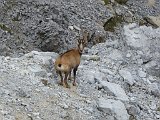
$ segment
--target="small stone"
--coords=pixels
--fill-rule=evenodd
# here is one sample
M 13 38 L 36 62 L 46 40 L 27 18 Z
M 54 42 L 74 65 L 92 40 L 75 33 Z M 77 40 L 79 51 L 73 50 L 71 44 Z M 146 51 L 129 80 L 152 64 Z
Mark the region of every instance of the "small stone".
M 7 61 L 11 59 L 8 55 L 7 57 L 5 57 L 6 62 Z
M 78 95 L 84 98 L 87 98 L 88 96 L 84 94 L 80 94 Z
M 129 58 L 131 57 L 131 54 L 129 53 L 127 53 L 126 57 Z
M 137 59 L 137 63 L 140 65 L 144 64 L 143 63 L 143 60 L 141 59 Z
M 141 78 L 145 78 L 147 74 L 145 72 L 141 70 L 139 70 L 138 73 Z
M 129 70 L 124 68 L 124 69 L 119 70 L 119 74 L 124 78 L 124 81 L 125 79 L 127 83 L 132 86 L 135 82 L 134 78 L 130 72 L 129 71 Z
M 88 107 L 86 109 L 88 112 L 93 113 L 94 110 L 92 109 L 94 108 Z
M 156 103 L 152 102 L 150 106 L 151 111 L 152 110 L 156 110 L 157 106 L 156 107 Z
M 59 105 L 61 106 L 61 107 L 65 109 L 68 109 L 69 108 L 67 104 L 65 103 Z
M 34 117 L 35 116 L 39 116 L 41 114 L 37 112 L 33 112 Z
M 86 100 L 87 103 L 90 104 L 92 103 L 91 100 Z
M 88 60 L 99 61 L 100 60 L 100 56 L 94 55 L 82 55 L 82 59 L 84 60 Z
M 53 74 L 51 73 L 47 73 L 48 78 L 49 77 L 53 76 Z
M 156 115 L 156 118 L 159 119 L 160 119 L 160 115 Z
M 131 105 L 128 109 L 127 107 L 128 114 L 134 116 L 134 117 L 140 113 L 140 111 L 138 107 L 136 108 L 135 106 Z
M 72 30 L 75 28 L 72 26 L 68 26 L 69 29 Z
M 157 83 L 152 83 L 149 85 L 149 89 L 152 94 L 157 97 L 160 97 L 160 90 Z
M 77 30 L 80 31 L 81 30 L 78 26 L 74 25 L 73 27 Z
M 108 69 L 102 69 L 104 68 L 100 69 L 100 72 L 107 74 L 106 73 L 111 75 L 115 75 L 115 72 L 112 72 L 112 71 Z
M 17 91 L 17 95 L 20 97 L 27 97 L 26 91 L 25 93 L 24 90 L 20 89 Z
M 63 118 L 64 119 L 69 117 L 69 114 L 68 113 L 64 111 L 64 113 L 63 111 L 60 115 L 62 119 Z

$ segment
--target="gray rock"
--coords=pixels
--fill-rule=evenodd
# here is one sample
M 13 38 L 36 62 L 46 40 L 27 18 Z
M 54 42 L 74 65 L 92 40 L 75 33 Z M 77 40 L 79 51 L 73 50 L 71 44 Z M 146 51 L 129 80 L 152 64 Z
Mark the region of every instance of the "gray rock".
M 102 81 L 104 76 L 105 75 L 97 70 L 92 70 L 88 71 L 88 70 L 84 73 L 88 73 L 84 75 L 86 76 L 84 76 L 87 82 L 88 80 L 88 83 L 93 84 L 97 82 L 100 83 L 100 81 Z
M 131 57 L 131 54 L 129 53 L 127 53 L 126 57 L 129 58 Z
M 117 100 L 109 99 L 105 100 L 104 98 L 100 98 L 97 103 L 98 104 L 98 108 L 99 110 L 104 112 L 108 114 L 110 114 L 114 116 L 116 116 L 114 117 L 118 120 L 129 120 L 129 116 L 124 105 L 121 101 Z
M 134 117 L 135 119 L 137 115 L 138 117 L 140 113 L 140 109 L 137 107 L 133 105 L 132 105 L 128 107 L 127 110 L 128 114 Z
M 154 28 L 144 26 L 139 28 L 140 27 L 136 24 L 134 23 L 132 24 L 127 25 L 129 26 L 124 26 L 124 35 L 125 35 L 127 40 L 126 41 L 128 46 L 130 46 L 134 48 L 141 48 L 141 50 L 145 51 L 146 54 L 147 52 L 147 48 L 151 46 L 149 45 L 156 43 L 155 45 L 158 47 L 158 44 L 160 44 L 156 39 L 153 41 L 149 39 L 153 38 L 153 36 L 156 36 L 158 39 L 160 36 L 159 34 L 155 34 L 160 30 L 158 29 L 152 29 Z M 145 35 L 148 34 L 149 34 L 149 37 Z M 145 33 L 144 31 L 145 28 Z M 145 50 L 146 48 L 146 52 Z
M 112 51 L 112 52 L 108 57 L 114 60 L 122 60 L 123 59 L 121 51 L 120 51 L 116 49 Z
M 156 118 L 159 119 L 160 119 L 160 115 L 156 115 Z
M 160 60 L 154 60 L 145 65 L 147 73 L 153 76 L 160 77 L 160 73 L 159 75 L 160 71 L 160 67 L 159 62 Z
M 146 73 L 144 71 L 140 70 L 139 69 L 138 73 L 141 78 L 145 78 L 146 77 Z
M 156 83 L 152 83 L 149 85 L 149 89 L 152 94 L 157 97 L 160 97 L 160 89 L 158 88 L 158 84 Z
M 100 59 L 101 58 L 97 55 L 82 55 L 82 60 L 88 60 L 99 61 Z
M 150 44 L 149 41 L 148 42 L 146 38 L 144 38 L 145 36 L 138 33 L 135 34 L 133 30 L 133 29 L 137 31 L 137 29 L 139 29 L 137 25 L 138 24 L 132 23 L 134 24 L 130 24 L 129 26 L 124 26 L 124 30 L 126 30 L 124 32 L 126 33 L 124 33 L 127 37 L 126 36 L 127 40 L 127 44 L 130 46 L 137 48 L 145 46 L 148 46 Z
M 68 26 L 69 29 L 73 30 L 75 28 L 72 26 Z
M 42 64 L 46 65 L 50 65 L 50 60 L 51 62 L 53 58 L 56 59 L 56 57 L 59 55 L 53 52 L 41 52 L 33 51 L 31 52 L 35 55 L 33 57 L 35 61 L 40 62 Z
M 76 30 L 80 31 L 82 29 L 80 28 L 79 27 L 75 25 L 73 26 Z
M 85 74 L 85 79 L 89 82 L 87 83 L 94 84 L 95 83 L 94 74 L 95 76 L 95 71 L 88 71 L 86 75 Z
M 36 75 L 36 76 L 45 77 L 47 76 L 47 74 L 46 70 L 41 67 L 41 66 L 37 64 L 37 65 L 28 66 L 28 69 Z
M 133 85 L 135 81 L 133 76 L 132 75 L 129 71 L 129 70 L 124 68 L 124 69 L 119 70 L 119 74 L 124 78 L 124 81 L 125 79 L 127 83 L 132 86 Z
M 108 92 L 108 93 L 117 97 L 117 99 L 124 101 L 129 101 L 128 97 L 125 92 L 121 87 L 121 86 L 117 84 L 104 81 L 102 81 L 99 83 L 103 86 L 104 90 Z
M 22 89 L 21 88 L 17 91 L 17 95 L 21 97 L 27 97 L 27 93 Z
M 154 26 L 156 27 L 160 27 L 160 16 L 148 16 L 144 18 L 148 21 L 146 22 L 148 22 Z

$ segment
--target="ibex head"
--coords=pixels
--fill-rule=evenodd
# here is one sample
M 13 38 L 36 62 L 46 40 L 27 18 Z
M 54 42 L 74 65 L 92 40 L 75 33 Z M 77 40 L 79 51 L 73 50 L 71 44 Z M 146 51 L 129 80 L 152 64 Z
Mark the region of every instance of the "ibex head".
M 80 53 L 82 53 L 85 46 L 87 45 L 89 34 L 87 31 L 84 31 L 83 34 L 83 38 L 78 40 L 78 48 Z

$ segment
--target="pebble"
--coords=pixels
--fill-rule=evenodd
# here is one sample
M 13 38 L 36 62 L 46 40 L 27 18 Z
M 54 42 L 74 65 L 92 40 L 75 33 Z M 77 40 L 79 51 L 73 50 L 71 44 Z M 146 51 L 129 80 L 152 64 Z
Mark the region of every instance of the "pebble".
M 139 70 L 138 73 L 141 78 L 145 78 L 147 74 L 145 72 L 141 70 Z
M 72 30 L 75 28 L 72 26 L 68 26 L 69 29 Z

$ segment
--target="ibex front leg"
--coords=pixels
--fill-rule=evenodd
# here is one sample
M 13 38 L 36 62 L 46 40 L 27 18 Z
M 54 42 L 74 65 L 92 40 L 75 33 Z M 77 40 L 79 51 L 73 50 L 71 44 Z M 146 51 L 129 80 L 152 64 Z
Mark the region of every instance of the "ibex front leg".
M 69 73 L 69 75 L 68 80 L 72 80 L 71 75 L 72 69 Z
M 69 72 L 65 72 L 64 85 L 64 87 L 69 88 L 70 88 L 70 87 L 67 82 L 67 77 L 68 79 Z

